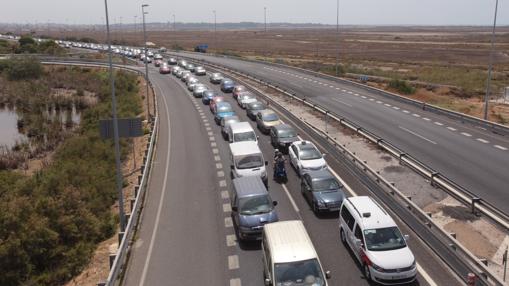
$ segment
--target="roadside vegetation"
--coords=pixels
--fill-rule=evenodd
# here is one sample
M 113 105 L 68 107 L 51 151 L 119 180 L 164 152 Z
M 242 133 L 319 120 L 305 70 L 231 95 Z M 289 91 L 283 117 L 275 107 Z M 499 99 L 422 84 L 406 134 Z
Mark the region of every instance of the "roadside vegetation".
M 0 40 L 0 53 L 7 54 L 11 53 L 18 54 L 37 54 L 58 55 L 62 55 L 66 53 L 65 49 L 59 46 L 55 41 L 49 40 L 38 42 L 28 35 L 24 35 L 19 39 L 17 43 L 4 40 Z
M 2 89 L 0 93 L 2 104 L 16 106 L 16 111 L 21 110 L 24 128 L 34 129 L 35 135 L 49 138 L 63 132 L 61 123 L 55 124 L 41 116 L 47 107 L 64 109 L 76 99 L 79 95 L 68 98 L 51 97 L 48 92 L 53 88 L 71 89 L 83 94 L 94 94 L 98 101 L 93 105 L 85 106 L 82 110 L 80 124 L 56 146 L 50 163 L 30 176 L 14 170 L 0 170 L 0 285 L 61 285 L 80 272 L 87 264 L 97 244 L 101 241 L 112 236 L 117 224 L 116 219 L 111 209 L 116 197 L 114 174 L 113 144 L 111 140 L 102 140 L 99 135 L 98 120 L 110 117 L 111 104 L 108 83 L 108 72 L 100 70 L 60 67 L 43 70 L 39 77 L 29 79 L 9 79 L 4 63 L 4 69 L 0 78 Z M 124 117 L 138 116 L 141 112 L 141 99 L 138 95 L 137 76 L 124 72 L 116 72 L 116 86 L 119 116 Z M 127 148 L 122 148 L 122 161 L 127 157 Z M 127 141 L 121 140 L 122 147 L 127 147 Z

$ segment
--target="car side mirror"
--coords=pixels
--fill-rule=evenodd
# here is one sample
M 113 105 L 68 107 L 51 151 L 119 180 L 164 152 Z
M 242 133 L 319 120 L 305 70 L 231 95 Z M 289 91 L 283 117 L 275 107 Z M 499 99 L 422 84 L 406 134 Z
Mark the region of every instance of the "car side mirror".
M 409 241 L 410 237 L 408 234 L 405 234 L 404 237 L 405 241 Z
M 238 207 L 234 206 L 230 209 L 232 209 L 232 211 L 237 212 L 238 211 Z
M 267 277 L 264 281 L 264 284 L 267 286 L 269 286 L 271 282 L 272 281 L 268 278 Z
M 322 155 L 324 158 L 327 154 L 328 153 L 323 153 Z
M 265 161 L 265 165 L 267 166 L 268 165 L 268 161 Z
M 233 170 L 234 170 L 234 165 L 232 165 L 234 164 L 230 165 L 230 169 Z
M 355 242 L 358 247 L 364 247 L 364 246 L 361 239 L 356 239 Z
M 277 206 L 278 204 L 278 202 L 277 201 L 273 201 L 273 206 Z
M 330 279 L 332 276 L 330 271 L 328 269 L 325 273 L 326 279 Z

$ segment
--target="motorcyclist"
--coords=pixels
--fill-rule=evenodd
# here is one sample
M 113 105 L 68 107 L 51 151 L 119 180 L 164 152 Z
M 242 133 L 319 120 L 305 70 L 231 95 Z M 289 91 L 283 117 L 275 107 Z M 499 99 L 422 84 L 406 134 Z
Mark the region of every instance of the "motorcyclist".
M 283 156 L 283 154 L 278 150 L 276 150 L 274 158 L 274 178 L 276 177 L 278 168 L 283 168 L 284 170 L 284 165 L 286 160 Z

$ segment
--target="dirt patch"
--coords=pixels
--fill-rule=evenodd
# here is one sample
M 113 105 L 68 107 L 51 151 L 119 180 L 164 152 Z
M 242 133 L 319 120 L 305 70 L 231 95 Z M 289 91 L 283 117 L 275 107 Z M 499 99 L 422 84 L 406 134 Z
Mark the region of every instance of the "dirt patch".
M 445 225 L 444 229 L 452 233 L 456 234 L 458 240 L 460 240 L 462 244 L 474 254 L 479 257 L 486 258 L 490 258 L 498 251 L 498 246 L 494 246 L 493 244 L 489 243 L 489 240 L 485 237 L 481 231 L 473 228 L 469 226 L 467 222 L 459 221 L 454 221 Z
M 470 209 L 464 206 L 452 206 L 446 205 L 439 208 L 442 210 L 443 214 L 454 219 L 464 221 L 474 221 L 479 219 L 479 217 L 471 213 Z
M 386 168 L 385 166 L 383 170 L 388 173 L 403 173 L 405 172 L 405 168 L 401 166 L 387 166 Z

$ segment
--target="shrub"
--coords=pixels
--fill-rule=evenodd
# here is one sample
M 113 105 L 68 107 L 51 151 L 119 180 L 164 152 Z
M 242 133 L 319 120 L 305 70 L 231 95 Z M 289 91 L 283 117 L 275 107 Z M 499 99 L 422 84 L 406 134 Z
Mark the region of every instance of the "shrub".
M 396 90 L 401 93 L 406 94 L 411 94 L 415 93 L 415 88 L 411 86 L 405 81 L 397 79 L 394 79 L 389 82 L 389 87 Z
M 7 75 L 9 80 L 19 80 L 32 79 L 36 79 L 40 77 L 42 73 L 42 67 L 40 63 L 37 59 L 33 58 L 25 58 L 23 59 L 12 59 L 8 60 L 7 69 Z

